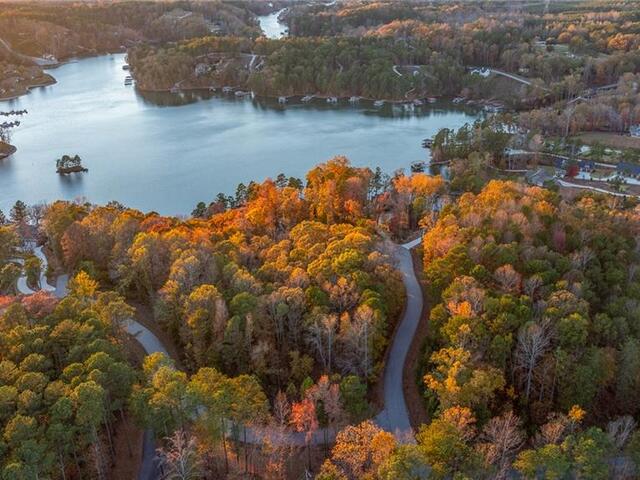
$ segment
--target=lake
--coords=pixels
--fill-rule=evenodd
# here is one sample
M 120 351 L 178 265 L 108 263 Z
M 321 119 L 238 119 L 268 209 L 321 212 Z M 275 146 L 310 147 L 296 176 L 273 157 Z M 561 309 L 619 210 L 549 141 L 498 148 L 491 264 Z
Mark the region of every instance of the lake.
M 262 16 L 258 16 L 260 26 L 264 33 L 267 38 L 271 38 L 275 39 L 280 38 L 286 36 L 286 25 L 282 24 L 278 21 L 278 17 L 285 9 L 281 9 L 271 14 Z
M 86 198 L 90 202 L 102 204 L 112 200 L 146 211 L 152 210 L 165 214 L 189 214 L 198 201 L 211 202 L 218 192 L 233 194 L 238 183 L 274 177 L 281 172 L 289 176 L 303 177 L 310 168 L 337 155 L 345 155 L 357 166 L 381 167 L 388 174 L 399 168 L 409 169 L 411 162 L 428 159 L 428 151 L 421 147 L 422 139 L 433 136 L 441 127 L 456 128 L 477 118 L 480 112 L 456 107 L 449 102 L 421 107 L 414 112 L 406 112 L 399 106 L 386 105 L 376 110 L 369 101 L 351 106 L 345 99 L 335 107 L 318 98 L 310 104 L 290 103 L 283 106 L 272 100 L 237 99 L 233 96 L 213 96 L 209 93 L 141 94 L 132 87 L 124 87 L 123 53 L 85 59 L 64 65 L 50 72 L 59 82 L 55 85 L 37 89 L 18 99 L 0 103 L 0 110 L 28 110 L 20 126 L 12 130 L 12 142 L 18 149 L 16 154 L 0 162 L 0 208 L 6 213 L 17 199 L 29 204 L 60 199 Z M 60 176 L 55 173 L 55 159 L 65 154 L 81 156 L 89 173 Z

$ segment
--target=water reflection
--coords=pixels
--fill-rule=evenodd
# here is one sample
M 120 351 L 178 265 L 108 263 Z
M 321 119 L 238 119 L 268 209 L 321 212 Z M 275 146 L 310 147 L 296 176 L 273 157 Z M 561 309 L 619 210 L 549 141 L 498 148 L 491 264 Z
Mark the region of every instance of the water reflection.
M 249 96 L 238 97 L 231 93 L 222 93 L 218 90 L 214 91 L 207 89 L 187 90 L 175 93 L 167 92 L 149 92 L 136 90 L 136 94 L 148 105 L 164 107 L 184 106 L 204 100 L 216 99 L 223 102 L 243 104 L 252 104 L 256 109 L 280 112 L 284 112 L 290 109 L 301 109 L 318 112 L 325 111 L 347 110 L 384 118 L 425 118 L 451 115 L 452 112 L 457 112 L 467 115 L 482 116 L 483 112 L 467 106 L 452 104 L 447 98 L 432 104 L 426 104 L 418 106 L 402 103 L 385 102 L 383 106 L 378 107 L 374 105 L 374 101 L 362 99 L 352 104 L 347 98 L 340 98 L 337 104 L 327 102 L 325 98 L 316 97 L 306 102 L 302 102 L 302 96 L 288 97 L 286 103 L 280 103 L 277 98 L 257 96 L 253 98 Z
M 18 198 L 30 204 L 62 198 L 70 199 L 85 196 L 97 204 L 115 200 L 132 207 L 169 214 L 190 212 L 198 201 L 211 201 L 218 192 L 233 193 L 237 184 L 266 178 L 282 172 L 289 176 L 303 177 L 311 167 L 336 155 L 346 155 L 357 166 L 381 167 L 386 172 L 408 167 L 415 161 L 428 162 L 429 152 L 421 147 L 422 139 L 432 136 L 442 127 L 455 128 L 478 118 L 477 112 L 443 102 L 425 105 L 409 112 L 400 106 L 387 104 L 377 109 L 369 100 L 351 104 L 344 98 L 336 106 L 318 98 L 306 104 L 294 97 L 284 106 L 274 98 L 237 98 L 232 94 L 202 90 L 177 93 L 142 92 L 124 86 L 123 55 L 87 58 L 52 71 L 58 83 L 2 105 L 3 109 L 28 110 L 19 127 L 14 130 L 12 141 L 19 149 L 16 154 L 0 163 L 0 209 L 7 211 Z M 81 156 L 88 173 L 62 177 L 55 173 L 55 159 L 65 154 Z

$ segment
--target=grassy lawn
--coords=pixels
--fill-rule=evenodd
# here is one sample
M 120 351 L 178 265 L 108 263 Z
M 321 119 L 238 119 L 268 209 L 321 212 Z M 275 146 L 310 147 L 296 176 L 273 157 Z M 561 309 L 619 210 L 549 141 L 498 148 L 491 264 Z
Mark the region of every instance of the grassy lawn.
M 587 132 L 579 135 L 578 138 L 587 145 L 593 145 L 597 143 L 607 147 L 619 149 L 636 149 L 640 150 L 640 138 L 608 132 Z

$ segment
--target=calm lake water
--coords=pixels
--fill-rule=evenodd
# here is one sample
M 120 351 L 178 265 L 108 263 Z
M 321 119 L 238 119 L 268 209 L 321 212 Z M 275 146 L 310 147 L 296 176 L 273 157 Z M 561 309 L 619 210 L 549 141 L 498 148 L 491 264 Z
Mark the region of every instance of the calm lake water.
M 278 21 L 278 15 L 286 9 L 283 9 L 268 15 L 262 16 L 258 16 L 259 23 L 264 33 L 267 38 L 272 38 L 276 39 L 281 37 L 286 36 L 286 25 L 282 24 Z
M 56 85 L 35 90 L 19 99 L 0 103 L 0 110 L 27 109 L 29 113 L 19 119 L 23 123 L 12 131 L 12 143 L 18 147 L 18 153 L 0 162 L 0 209 L 6 212 L 17 199 L 30 203 L 82 197 L 99 204 L 114 200 L 145 211 L 154 210 L 164 214 L 188 214 L 198 201 L 211 201 L 219 191 L 234 194 L 237 183 L 274 177 L 280 172 L 301 178 L 311 167 L 336 155 L 346 155 L 357 166 L 380 167 L 389 174 L 399 168 L 408 169 L 411 162 L 428 159 L 428 151 L 421 147 L 421 140 L 434 134 L 442 127 L 456 128 L 477 118 L 478 112 L 454 108 L 450 103 L 430 105 L 410 114 L 391 104 L 376 110 L 369 101 L 356 105 L 329 106 L 322 99 L 306 105 L 290 103 L 283 107 L 272 100 L 237 99 L 231 96 L 200 99 L 202 94 L 167 94 L 141 95 L 133 87 L 124 87 L 124 54 L 87 58 L 51 71 L 58 81 Z M 80 154 L 89 173 L 60 176 L 55 173 L 55 159 L 64 154 Z

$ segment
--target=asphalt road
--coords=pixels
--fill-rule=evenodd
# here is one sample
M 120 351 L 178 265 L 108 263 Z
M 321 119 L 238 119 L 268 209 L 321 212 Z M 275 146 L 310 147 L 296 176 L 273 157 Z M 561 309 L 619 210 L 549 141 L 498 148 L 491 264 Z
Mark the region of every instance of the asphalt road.
M 420 243 L 421 237 L 407 244 L 395 246 L 394 256 L 397 262 L 397 267 L 401 273 L 406 292 L 406 303 L 404 313 L 396 332 L 385 368 L 384 375 L 384 408 L 375 418 L 376 424 L 385 430 L 396 434 L 399 439 L 414 442 L 414 437 L 410 422 L 403 389 L 403 374 L 405 361 L 421 316 L 423 305 L 423 299 L 422 292 L 414 271 L 410 250 Z

